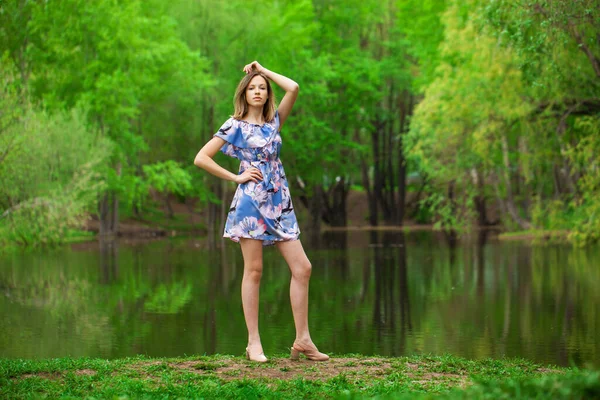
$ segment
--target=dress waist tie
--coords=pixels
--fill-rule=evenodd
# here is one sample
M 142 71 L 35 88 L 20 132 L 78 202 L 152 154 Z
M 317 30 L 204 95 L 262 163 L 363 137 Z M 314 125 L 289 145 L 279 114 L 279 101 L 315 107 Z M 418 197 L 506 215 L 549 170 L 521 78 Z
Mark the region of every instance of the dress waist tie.
M 270 192 L 274 191 L 273 178 L 272 180 L 273 170 L 271 167 L 269 162 L 265 161 L 252 161 L 251 166 L 259 169 L 261 172 L 265 186 L 265 190 L 270 191 Z

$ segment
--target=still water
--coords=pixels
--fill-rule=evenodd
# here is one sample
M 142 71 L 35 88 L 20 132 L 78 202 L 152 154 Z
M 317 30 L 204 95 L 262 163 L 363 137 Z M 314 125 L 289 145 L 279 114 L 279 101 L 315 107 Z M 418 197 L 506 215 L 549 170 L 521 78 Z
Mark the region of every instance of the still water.
M 456 241 L 432 232 L 329 232 L 314 240 L 302 239 L 313 266 L 310 294 L 310 326 L 313 339 L 321 350 L 331 353 L 358 353 L 369 355 L 453 354 L 471 359 L 515 357 L 559 365 L 600 366 L 600 247 L 577 249 L 567 245 L 537 246 L 519 242 L 501 242 L 487 235 Z M 141 354 L 152 356 L 179 356 L 197 354 L 244 354 L 246 335 L 239 291 L 244 264 L 237 244 L 227 241 L 212 251 L 199 240 L 178 239 L 131 244 L 123 242 L 85 244 L 64 250 L 0 256 L 0 357 L 39 358 L 73 356 L 112 358 Z M 260 328 L 265 354 L 285 353 L 295 338 L 288 293 L 290 273 L 274 247 L 265 251 L 260 304 Z

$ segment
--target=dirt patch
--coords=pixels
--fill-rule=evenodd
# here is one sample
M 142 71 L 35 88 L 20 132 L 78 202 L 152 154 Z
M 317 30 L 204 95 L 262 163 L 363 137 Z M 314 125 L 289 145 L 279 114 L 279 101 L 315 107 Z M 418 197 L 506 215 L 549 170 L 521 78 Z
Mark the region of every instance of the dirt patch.
M 468 384 L 468 378 L 464 375 L 444 373 L 421 372 L 418 364 L 409 363 L 399 364 L 391 360 L 379 358 L 347 358 L 333 358 L 326 362 L 315 362 L 304 359 L 299 361 L 293 361 L 289 359 L 275 359 L 263 364 L 255 363 L 241 359 L 234 359 L 214 361 L 188 361 L 176 363 L 144 363 L 129 367 L 146 378 L 152 378 L 156 371 L 166 368 L 180 370 L 190 373 L 214 377 L 227 381 L 246 379 L 260 379 L 269 380 L 273 379 L 288 380 L 300 378 L 315 381 L 324 381 L 342 375 L 350 378 L 354 377 L 358 379 L 373 378 L 381 378 L 395 372 L 402 374 L 415 383 L 422 382 L 422 384 L 445 380 L 452 380 L 459 386 L 463 387 Z
M 539 367 L 541 368 L 538 368 L 534 371 L 544 374 L 564 374 L 564 371 L 549 368 Z
M 60 379 L 64 377 L 64 372 L 45 372 L 41 372 L 31 373 L 26 373 L 12 379 L 18 380 L 22 380 L 34 377 L 50 380 L 56 380 Z M 74 371 L 74 374 L 80 376 L 93 376 L 97 374 L 97 371 L 90 369 L 82 369 Z
M 62 378 L 62 374 L 58 372 L 37 372 L 35 373 L 27 373 L 23 374 L 18 377 L 12 378 L 15 379 L 22 380 L 34 377 L 38 377 L 44 379 L 52 380 L 56 380 Z
M 115 376 L 120 375 L 133 375 L 142 378 L 152 379 L 159 370 L 166 368 L 171 368 L 167 362 L 161 361 L 152 361 L 148 362 L 138 362 L 125 366 L 125 370 L 114 371 L 111 375 Z
M 419 367 L 419 365 L 414 363 L 408 363 L 408 362 L 404 365 L 408 366 L 406 367 L 412 370 L 417 370 Z
M 92 376 L 97 374 L 97 371 L 89 369 L 81 369 L 83 370 L 79 370 L 75 371 L 75 374 L 81 376 Z
M 335 358 L 325 362 L 315 362 L 306 360 L 294 361 L 287 359 L 279 359 L 270 361 L 264 364 L 255 363 L 244 360 L 229 360 L 213 363 L 201 361 L 189 361 L 170 365 L 171 367 L 181 369 L 200 374 L 209 374 L 227 381 L 241 379 L 279 379 L 284 380 L 300 378 L 311 380 L 326 380 L 342 374 L 360 377 L 367 376 L 381 376 L 393 370 L 391 362 L 383 361 L 378 359 Z

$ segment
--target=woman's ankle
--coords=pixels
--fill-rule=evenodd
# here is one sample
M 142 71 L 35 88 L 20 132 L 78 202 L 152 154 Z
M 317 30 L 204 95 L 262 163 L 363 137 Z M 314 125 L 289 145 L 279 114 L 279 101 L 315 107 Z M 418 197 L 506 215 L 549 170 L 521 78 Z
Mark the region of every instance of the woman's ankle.
M 304 335 L 302 336 L 297 336 L 294 342 L 295 343 L 309 345 L 313 344 L 312 339 L 311 339 L 310 335 Z

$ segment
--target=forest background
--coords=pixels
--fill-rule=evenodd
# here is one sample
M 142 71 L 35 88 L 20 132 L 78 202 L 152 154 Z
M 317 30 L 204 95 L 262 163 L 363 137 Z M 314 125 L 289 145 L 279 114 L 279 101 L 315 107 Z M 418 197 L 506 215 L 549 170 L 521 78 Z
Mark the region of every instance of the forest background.
M 306 206 L 310 230 L 347 225 L 348 193 L 362 191 L 367 199 L 370 225 L 401 225 L 406 220 L 462 231 L 478 226 L 500 225 L 507 231 L 550 230 L 566 232 L 573 243 L 583 244 L 600 239 L 600 2 L 591 0 L 463 0 L 297 0 L 218 1 L 214 0 L 94 0 L 3 0 L 0 4 L 0 245 L 61 244 L 78 235 L 90 217 L 99 222 L 99 234 L 115 235 L 122 219 L 152 220 L 156 215 L 158 197 L 166 218 L 173 218 L 172 201 L 187 203 L 202 219 L 197 226 L 210 236 L 221 233 L 231 186 L 194 167 L 194 155 L 232 113 L 232 98 L 244 65 L 254 60 L 299 82 L 301 90 L 294 112 L 284 128 L 283 158 L 296 202 Z M 231 170 L 238 169 L 234 161 L 220 155 L 218 161 Z

